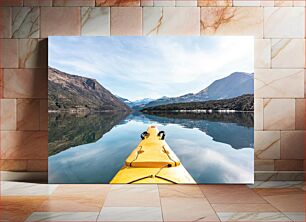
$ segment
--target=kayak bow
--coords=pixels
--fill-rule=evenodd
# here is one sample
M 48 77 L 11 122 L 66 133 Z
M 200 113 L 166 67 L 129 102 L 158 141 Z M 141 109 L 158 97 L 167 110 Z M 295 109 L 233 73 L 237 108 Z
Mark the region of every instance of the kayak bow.
M 115 176 L 110 183 L 130 184 L 135 183 L 170 183 L 175 184 L 179 183 L 184 184 L 192 184 L 196 183 L 192 177 L 184 167 L 178 158 L 165 141 L 165 134 L 163 131 L 159 131 L 156 126 L 149 126 L 147 131 L 141 134 L 142 139 L 138 146 L 135 148 L 126 160 L 124 165 Z

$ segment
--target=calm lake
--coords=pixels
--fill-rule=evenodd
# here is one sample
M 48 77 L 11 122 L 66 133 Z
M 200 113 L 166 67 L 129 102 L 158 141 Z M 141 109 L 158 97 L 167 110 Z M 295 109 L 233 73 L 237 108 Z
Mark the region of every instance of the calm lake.
M 112 113 L 94 114 L 82 116 L 49 113 L 49 183 L 108 183 L 123 165 L 125 160 L 136 147 L 140 141 L 140 134 L 151 125 L 155 125 L 166 133 L 165 140 L 197 183 L 253 183 L 254 157 L 254 151 L 253 146 L 254 142 L 253 113 L 166 113 L 155 115 L 145 115 L 141 113 Z

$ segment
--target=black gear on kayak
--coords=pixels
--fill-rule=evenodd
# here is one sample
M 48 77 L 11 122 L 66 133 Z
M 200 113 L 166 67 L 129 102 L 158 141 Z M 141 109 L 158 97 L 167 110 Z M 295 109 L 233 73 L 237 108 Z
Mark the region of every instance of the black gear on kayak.
M 162 139 L 160 140 L 164 140 L 165 138 L 165 132 L 164 131 L 160 131 L 157 135 L 158 136 Z
M 145 132 L 142 133 L 140 137 L 141 137 L 142 140 L 146 139 L 144 138 L 146 137 L 150 134 L 149 133 L 145 131 Z

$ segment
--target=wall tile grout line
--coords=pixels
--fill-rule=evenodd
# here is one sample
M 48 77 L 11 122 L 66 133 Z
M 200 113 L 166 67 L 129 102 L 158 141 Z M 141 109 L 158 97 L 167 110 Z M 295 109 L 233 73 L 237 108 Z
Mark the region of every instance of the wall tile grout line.
M 212 205 L 211 202 L 206 196 L 202 189 L 198 186 L 204 198 L 206 199 L 213 210 L 215 214 L 219 220 L 220 221 L 222 221 L 220 217 L 215 209 Z M 201 185 L 204 186 L 206 185 Z

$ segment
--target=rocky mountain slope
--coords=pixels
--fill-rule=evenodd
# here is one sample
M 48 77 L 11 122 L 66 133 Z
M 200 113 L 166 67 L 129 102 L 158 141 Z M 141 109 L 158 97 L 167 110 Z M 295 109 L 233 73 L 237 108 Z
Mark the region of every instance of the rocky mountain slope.
M 106 89 L 94 79 L 69 74 L 50 67 L 49 66 L 48 79 L 48 100 L 49 110 L 54 111 L 68 111 L 72 112 L 85 111 L 92 111 L 96 112 L 105 111 L 129 111 L 130 109 L 125 103 L 120 100 L 109 91 Z

